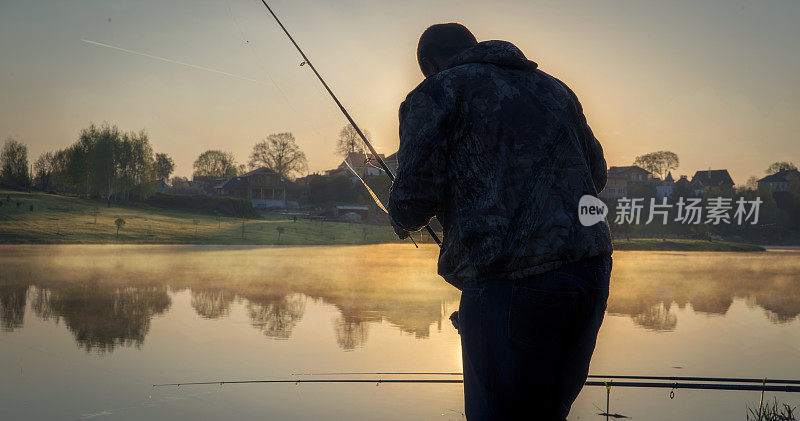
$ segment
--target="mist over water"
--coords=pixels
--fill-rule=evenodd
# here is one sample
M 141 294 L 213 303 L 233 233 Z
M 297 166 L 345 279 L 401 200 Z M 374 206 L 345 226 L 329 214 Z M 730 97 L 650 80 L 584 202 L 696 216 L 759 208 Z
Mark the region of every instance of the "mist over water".
M 233 416 L 240 419 L 462 419 L 463 406 L 461 385 L 257 385 L 166 388 L 152 389 L 153 383 L 290 377 L 292 373 L 319 371 L 460 371 L 460 343 L 447 317 L 458 305 L 458 292 L 435 275 L 436 247 L 396 245 L 329 247 L 147 246 L 0 246 L 0 376 L 0 403 L 14 418 L 217 419 Z M 798 335 L 800 331 L 800 251 L 772 251 L 764 253 L 713 253 L 615 252 L 609 307 L 590 371 L 596 374 L 676 375 L 800 378 Z M 664 390 L 617 390 L 612 392 L 612 411 L 642 419 L 743 419 L 746 405 L 758 400 L 757 393 L 680 391 L 672 401 Z M 605 402 L 605 390 L 586 388 L 575 404 L 570 419 L 592 419 Z M 792 403 L 793 395 L 778 396 Z

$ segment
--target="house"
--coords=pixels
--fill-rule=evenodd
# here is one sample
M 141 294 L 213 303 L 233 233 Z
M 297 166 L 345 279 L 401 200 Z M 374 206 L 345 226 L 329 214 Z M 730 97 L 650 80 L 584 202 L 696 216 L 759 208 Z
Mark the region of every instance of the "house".
M 210 191 L 211 185 L 207 182 L 203 180 L 188 180 L 187 183 L 187 187 L 192 189 L 204 191 L 208 193 Z
M 793 169 L 786 169 L 757 180 L 759 188 L 767 188 L 772 192 L 781 191 L 785 191 L 788 189 L 790 182 L 796 180 L 800 181 L 800 171 Z
M 630 166 L 613 166 L 608 169 L 608 176 L 605 189 L 599 195 L 600 198 L 609 199 L 615 199 L 623 197 L 630 194 L 630 188 L 636 183 L 644 183 L 648 181 L 652 175 L 649 171 L 634 165 Z
M 399 164 L 398 163 L 397 153 L 393 153 L 384 159 L 384 161 L 387 166 L 394 175 L 395 173 L 396 175 Z
M 697 171 L 694 175 L 691 181 L 695 196 L 696 195 L 701 195 L 706 188 L 716 187 L 726 189 L 731 189 L 734 187 L 734 183 L 730 175 L 726 169 L 714 170 L 708 169 L 710 170 Z
M 287 182 L 281 178 L 279 174 L 272 170 L 265 167 L 261 167 L 247 173 L 219 182 L 215 187 L 216 192 L 220 195 L 250 200 L 254 207 L 261 207 L 265 208 L 274 207 L 286 207 L 286 188 Z
M 688 175 L 680 175 L 679 179 L 673 184 L 673 195 L 676 195 L 680 197 L 688 197 L 694 195 L 694 191 L 692 183 L 688 179 Z
M 657 182 L 656 187 L 656 198 L 663 201 L 663 198 L 672 196 L 675 189 L 675 182 L 670 171 L 667 175 L 663 181 Z

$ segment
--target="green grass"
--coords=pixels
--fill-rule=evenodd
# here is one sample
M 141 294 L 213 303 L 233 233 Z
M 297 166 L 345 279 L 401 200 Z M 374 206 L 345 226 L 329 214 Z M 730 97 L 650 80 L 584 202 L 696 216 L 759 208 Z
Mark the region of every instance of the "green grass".
M 747 421 L 797 421 L 797 418 L 795 417 L 796 407 L 785 403 L 779 403 L 776 397 L 774 399 L 772 403 L 767 402 L 763 402 L 763 393 L 758 407 L 747 406 L 748 412 L 747 417 Z
M 719 241 L 715 241 L 711 242 L 704 240 L 674 239 L 632 239 L 628 240 L 620 239 L 614 239 L 614 250 L 640 250 L 663 251 L 717 251 L 740 252 L 751 252 L 766 251 L 763 247 L 757 245 Z
M 0 243 L 132 243 L 155 244 L 198 244 L 301 245 L 365 244 L 399 242 L 390 227 L 370 224 L 353 224 L 301 219 L 295 222 L 276 215 L 244 220 L 232 217 L 219 217 L 205 213 L 182 210 L 169 210 L 141 205 L 123 205 L 113 203 L 109 209 L 105 202 L 37 192 L 25 192 L 0 189 L 0 199 L 4 203 L 0 210 Z M 616 250 L 697 251 L 764 251 L 760 246 L 717 241 L 644 239 L 618 240 L 614 244 Z M 119 217 L 126 222 L 117 235 L 114 221 Z M 423 235 L 423 243 L 431 242 L 430 236 Z M 6 201 L 6 195 L 11 195 L 11 202 Z M 420 234 L 415 234 L 415 239 L 420 240 Z
M 237 218 L 182 211 L 173 211 L 139 205 L 122 205 L 113 203 L 109 209 L 105 202 L 37 192 L 27 192 L 0 190 L 0 199 L 4 203 L 0 210 L 0 243 L 111 243 L 214 244 L 281 245 L 308 245 L 385 243 L 399 241 L 390 227 L 368 224 L 352 224 L 336 222 L 324 222 L 300 219 L 295 222 L 277 215 L 245 220 Z M 117 235 L 114 220 L 122 217 L 126 222 Z M 11 195 L 11 202 L 6 201 L 6 195 Z M 33 213 L 28 209 L 32 204 L 34 208 Z

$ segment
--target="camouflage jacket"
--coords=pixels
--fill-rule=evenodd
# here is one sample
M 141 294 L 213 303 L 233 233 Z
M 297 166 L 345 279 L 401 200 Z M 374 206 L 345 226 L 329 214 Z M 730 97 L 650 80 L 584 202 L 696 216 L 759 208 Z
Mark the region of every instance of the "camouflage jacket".
M 587 124 L 578 99 L 564 83 L 542 71 L 512 44 L 504 41 L 485 41 L 458 55 L 450 68 L 426 79 L 410 93 L 400 107 L 400 142 L 396 180 L 391 190 L 388 206 L 394 224 L 409 231 L 419 230 L 435 215 L 444 227 L 443 243 L 439 258 L 439 274 L 456 286 L 467 280 L 519 279 L 558 268 L 563 264 L 612 251 L 608 226 L 605 221 L 586 227 L 578 221 L 578 200 L 585 194 L 596 196 L 605 186 L 607 174 L 602 148 Z

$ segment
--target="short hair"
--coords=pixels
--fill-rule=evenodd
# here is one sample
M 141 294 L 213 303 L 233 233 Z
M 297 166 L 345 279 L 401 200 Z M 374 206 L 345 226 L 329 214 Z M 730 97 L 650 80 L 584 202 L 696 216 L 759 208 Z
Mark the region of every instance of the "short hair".
M 427 28 L 420 37 L 417 49 L 417 56 L 418 62 L 421 66 L 423 58 L 449 58 L 477 44 L 478 42 L 475 36 L 463 25 L 459 23 L 444 23 L 433 25 Z

